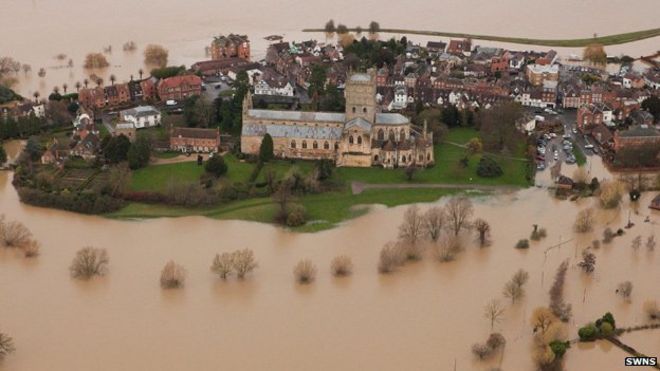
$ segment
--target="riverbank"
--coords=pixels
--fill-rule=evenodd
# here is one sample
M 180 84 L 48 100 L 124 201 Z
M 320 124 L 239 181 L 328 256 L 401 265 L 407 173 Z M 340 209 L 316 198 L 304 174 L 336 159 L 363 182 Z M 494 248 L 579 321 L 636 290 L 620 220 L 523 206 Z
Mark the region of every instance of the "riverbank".
M 518 44 L 543 46 L 552 47 L 584 47 L 593 43 L 599 43 L 606 46 L 611 45 L 618 45 L 652 38 L 660 36 L 660 28 L 617 34 L 587 38 L 573 39 L 543 39 L 512 37 L 449 32 L 390 28 L 380 28 L 377 33 L 405 34 L 454 38 L 464 38 Z M 326 31 L 321 28 L 302 29 L 302 31 L 308 33 L 323 33 Z M 359 28 L 348 28 L 349 32 L 360 32 L 365 33 L 368 28 Z

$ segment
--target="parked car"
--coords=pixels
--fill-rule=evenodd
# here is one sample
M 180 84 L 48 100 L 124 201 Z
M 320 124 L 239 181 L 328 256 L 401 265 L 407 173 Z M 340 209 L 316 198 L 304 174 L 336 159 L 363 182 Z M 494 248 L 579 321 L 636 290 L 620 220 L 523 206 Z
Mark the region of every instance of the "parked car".
M 594 147 L 594 145 L 589 143 L 590 144 L 586 144 L 584 147 L 587 149 L 593 149 Z
M 175 106 L 177 105 L 177 101 L 175 100 L 168 100 L 165 102 L 166 106 Z
M 559 159 L 559 152 L 555 150 L 554 153 L 554 159 L 555 161 Z

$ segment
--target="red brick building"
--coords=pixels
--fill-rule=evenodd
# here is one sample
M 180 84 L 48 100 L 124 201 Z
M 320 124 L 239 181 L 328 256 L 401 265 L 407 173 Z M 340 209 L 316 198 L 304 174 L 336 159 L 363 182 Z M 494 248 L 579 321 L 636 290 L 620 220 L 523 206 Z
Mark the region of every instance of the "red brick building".
M 175 127 L 172 131 L 170 137 L 170 150 L 185 152 L 205 152 L 203 153 L 218 152 L 220 145 L 220 130 L 218 129 L 185 128 Z
M 118 84 L 114 85 L 104 87 L 104 92 L 107 106 L 114 107 L 120 106 L 131 102 L 130 90 L 128 84 Z
M 182 100 L 188 97 L 201 94 L 201 88 L 202 82 L 201 78 L 195 75 L 183 75 L 181 76 L 176 76 L 167 78 L 160 81 L 157 88 L 160 99 L 164 101 L 169 100 Z
M 650 146 L 656 146 L 656 148 L 660 148 L 660 131 L 651 126 L 645 125 L 632 126 L 627 130 L 621 131 L 617 131 L 614 136 L 614 148 L 616 152 L 623 148 L 638 147 L 647 145 Z
M 95 88 L 86 88 L 80 89 L 78 97 L 80 104 L 85 107 L 95 109 L 100 109 L 106 106 L 105 90 L 101 87 L 97 87 Z
M 250 43 L 246 35 L 241 35 L 231 34 L 227 36 L 222 35 L 214 38 L 212 42 L 210 50 L 212 59 L 215 60 L 219 60 L 229 58 L 241 58 L 249 60 L 250 58 Z

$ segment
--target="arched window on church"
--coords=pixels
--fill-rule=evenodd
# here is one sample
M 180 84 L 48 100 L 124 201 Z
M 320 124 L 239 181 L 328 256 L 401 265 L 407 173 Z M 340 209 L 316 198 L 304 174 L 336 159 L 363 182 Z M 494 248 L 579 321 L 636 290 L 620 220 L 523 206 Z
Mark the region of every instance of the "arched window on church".
M 328 150 L 330 147 L 329 143 L 326 141 L 324 142 L 324 146 L 323 146 L 325 150 Z
M 423 156 L 421 153 L 419 156 L 419 161 L 422 162 L 423 162 Z
M 302 147 L 303 149 L 307 149 L 307 143 L 304 139 L 302 142 Z
M 378 140 L 380 141 L 384 141 L 384 131 L 381 129 L 379 129 L 377 135 Z
M 393 130 L 389 128 L 388 139 L 394 141 L 395 139 L 395 134 Z
M 365 107 L 364 106 L 362 110 L 363 112 L 364 113 L 366 114 L 367 112 L 367 108 Z
M 293 140 L 291 142 L 291 148 L 294 149 L 296 148 L 296 142 L 297 141 Z
M 354 105 L 352 108 L 352 113 L 356 113 L 356 108 Z
M 313 144 L 313 149 L 318 149 L 318 145 L 317 141 L 314 141 Z
M 378 162 L 379 158 L 379 156 L 377 155 L 374 156 L 374 161 L 377 162 Z
M 339 144 L 340 143 L 336 142 L 334 144 L 334 149 L 337 150 L 339 149 Z
M 401 161 L 404 165 L 406 162 L 406 158 L 404 154 L 401 158 Z
M 427 153 L 427 161 L 430 161 L 430 153 Z
M 357 139 L 357 144 L 360 145 L 362 144 L 362 136 L 358 136 Z
M 352 135 L 350 136 L 349 137 L 349 144 L 354 144 L 354 139 Z

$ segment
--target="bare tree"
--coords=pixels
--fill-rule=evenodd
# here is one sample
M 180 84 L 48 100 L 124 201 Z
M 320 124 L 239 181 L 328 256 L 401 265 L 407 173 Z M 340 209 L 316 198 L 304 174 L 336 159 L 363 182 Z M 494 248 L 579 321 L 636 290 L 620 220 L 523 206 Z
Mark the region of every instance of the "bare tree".
M 85 247 L 77 252 L 75 257 L 72 262 L 70 269 L 71 274 L 74 278 L 87 279 L 97 275 L 102 275 L 106 273 L 109 260 L 106 249 L 104 249 L 89 247 Z
M 443 209 L 439 206 L 435 206 L 428 209 L 424 215 L 423 220 L 423 229 L 425 234 L 430 241 L 436 242 L 440 236 L 443 227 L 445 223 L 445 214 Z
M 455 236 L 445 236 L 440 243 L 436 246 L 435 250 L 435 254 L 437 259 L 442 262 L 446 262 L 453 261 L 458 253 L 462 250 L 462 246 L 459 238 Z
M 160 45 L 149 44 L 151 45 L 147 45 L 144 51 L 144 64 L 156 65 L 160 67 L 166 66 L 168 61 L 168 50 Z
M 478 240 L 481 247 L 486 246 L 489 242 L 490 230 L 491 228 L 488 222 L 483 219 L 479 218 L 474 221 L 474 227 L 478 234 Z
M 33 239 L 31 239 L 27 244 L 22 247 L 24 255 L 27 258 L 33 258 L 39 255 L 40 251 L 40 246 L 39 242 Z
M 556 318 L 553 313 L 549 308 L 543 307 L 538 307 L 533 311 L 532 316 L 531 323 L 535 332 L 539 332 L 542 334 L 544 334 L 556 320 Z
M 179 288 L 183 286 L 185 279 L 185 270 L 182 266 L 178 264 L 173 261 L 169 261 L 162 270 L 160 278 L 160 283 L 162 288 L 166 289 Z
M 504 308 L 501 304 L 498 299 L 493 299 L 485 306 L 484 311 L 484 316 L 490 321 L 491 331 L 494 327 L 494 324 L 501 321 L 504 313 Z
M 316 274 L 317 270 L 315 265 L 309 260 L 305 259 L 298 262 L 294 268 L 294 276 L 297 282 L 301 284 L 308 284 L 314 281 Z
M 14 342 L 13 344 L 13 339 L 7 335 L 1 332 L 0 333 L 0 361 L 2 361 L 6 356 L 15 351 Z
M 577 214 L 574 226 L 575 231 L 579 233 L 585 233 L 591 231 L 593 227 L 594 221 L 594 213 L 592 208 L 582 210 Z
M 647 300 L 643 305 L 643 309 L 646 314 L 650 320 L 659 320 L 660 318 L 660 309 L 658 306 L 657 302 L 654 300 Z
M 14 248 L 23 247 L 32 239 L 32 235 L 27 227 L 18 221 L 6 222 L 4 215 L 0 215 L 0 241 L 5 247 Z
M 405 257 L 403 252 L 399 244 L 393 242 L 389 242 L 381 249 L 378 267 L 379 273 L 389 273 L 393 272 L 396 268 L 400 266 L 404 263 Z
M 399 227 L 399 238 L 406 243 L 413 245 L 415 245 L 421 236 L 423 229 L 423 218 L 417 206 L 413 205 L 406 210 L 402 224 Z
M 445 207 L 445 210 L 450 230 L 457 236 L 461 230 L 469 225 L 469 220 L 473 213 L 473 206 L 470 200 L 465 197 L 454 197 L 449 201 Z
M 646 243 L 646 247 L 648 251 L 654 251 L 656 244 L 656 243 L 654 235 L 650 235 L 647 239 Z
M 634 249 L 632 250 L 638 251 L 641 246 L 642 242 L 642 237 L 638 235 L 632 240 L 631 247 Z
M 633 290 L 633 286 L 632 282 L 628 281 L 624 281 L 618 285 L 618 288 L 616 289 L 616 293 L 626 300 L 629 300 Z
M 350 257 L 345 255 L 341 255 L 334 258 L 331 263 L 331 271 L 334 276 L 347 276 L 351 274 L 353 269 L 353 265 L 352 261 Z
M 230 275 L 234 268 L 233 258 L 234 260 L 234 254 L 225 252 L 221 254 L 216 254 L 216 255 L 211 266 L 211 271 L 219 275 L 221 279 L 226 279 Z
M 245 249 L 241 250 L 238 250 L 233 253 L 232 265 L 235 272 L 236 272 L 237 278 L 242 279 L 244 278 L 246 274 L 252 271 L 258 267 L 253 251 L 249 249 Z
M 550 308 L 555 316 L 564 322 L 567 322 L 570 318 L 572 314 L 572 306 L 564 302 L 563 292 L 564 288 L 565 280 L 568 268 L 568 261 L 566 260 L 560 264 L 556 272 L 553 284 L 549 292 L 550 298 Z
M 513 303 L 524 295 L 524 286 L 527 282 L 529 278 L 529 273 L 521 269 L 515 273 L 511 280 L 507 282 L 504 288 L 503 292 L 505 297 L 510 298 Z
M 582 261 L 578 263 L 578 266 L 583 269 L 584 273 L 592 273 L 595 269 L 596 262 L 596 258 L 595 255 L 587 250 L 582 251 Z

